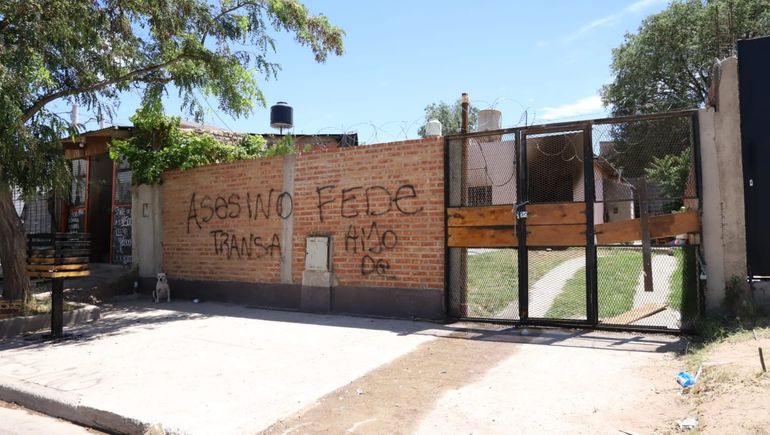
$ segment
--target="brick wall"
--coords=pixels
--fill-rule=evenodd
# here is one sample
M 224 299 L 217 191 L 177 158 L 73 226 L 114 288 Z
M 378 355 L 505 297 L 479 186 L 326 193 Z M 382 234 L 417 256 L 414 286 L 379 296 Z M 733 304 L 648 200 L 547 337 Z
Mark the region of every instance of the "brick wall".
M 279 157 L 220 165 L 213 165 L 186 171 L 171 171 L 164 174 L 163 195 L 163 267 L 169 277 L 200 280 L 258 282 L 277 282 L 280 274 L 280 264 L 282 223 L 278 208 L 279 198 L 282 193 L 283 159 Z
M 416 288 L 443 288 L 444 238 L 443 142 L 439 140 L 425 140 L 374 145 L 336 150 L 332 152 L 298 156 L 296 164 L 294 235 L 294 282 L 300 280 L 304 264 L 305 236 L 313 234 L 331 235 L 332 239 L 333 269 L 340 285 Z
M 163 194 L 164 268 L 171 278 L 191 280 L 232 281 L 255 283 L 281 283 L 282 253 L 285 284 L 302 285 L 306 236 L 325 235 L 332 237 L 333 267 L 337 286 L 360 287 L 395 287 L 405 289 L 444 289 L 444 198 L 443 139 L 411 141 L 318 151 L 287 158 L 274 158 L 205 167 L 187 171 L 171 171 L 164 175 Z M 293 187 L 285 179 L 293 168 Z M 271 206 L 266 210 L 268 198 Z

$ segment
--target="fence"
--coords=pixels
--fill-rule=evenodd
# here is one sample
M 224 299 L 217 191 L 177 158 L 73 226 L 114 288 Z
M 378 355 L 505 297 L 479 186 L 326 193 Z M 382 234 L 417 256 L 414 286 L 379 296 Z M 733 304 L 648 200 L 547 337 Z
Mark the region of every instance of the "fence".
M 447 179 L 448 303 L 450 315 L 460 318 L 502 320 L 529 323 L 559 323 L 639 329 L 650 328 L 672 330 L 685 329 L 700 311 L 698 272 L 699 244 L 699 190 L 697 121 L 694 112 L 683 112 L 525 127 L 449 137 L 447 141 Z

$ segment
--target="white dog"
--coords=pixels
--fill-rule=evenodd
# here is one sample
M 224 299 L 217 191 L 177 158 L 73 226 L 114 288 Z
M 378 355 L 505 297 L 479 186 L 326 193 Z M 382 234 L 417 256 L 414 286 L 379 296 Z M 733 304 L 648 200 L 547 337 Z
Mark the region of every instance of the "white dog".
M 166 273 L 157 273 L 157 281 L 155 290 L 153 293 L 153 301 L 156 303 L 160 302 L 162 299 L 166 299 L 166 302 L 170 302 L 170 288 L 167 279 Z

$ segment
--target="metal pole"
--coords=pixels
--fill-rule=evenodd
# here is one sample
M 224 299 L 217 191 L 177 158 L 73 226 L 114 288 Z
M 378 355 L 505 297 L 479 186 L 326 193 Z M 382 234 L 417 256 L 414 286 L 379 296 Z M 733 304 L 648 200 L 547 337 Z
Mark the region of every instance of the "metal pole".
M 594 223 L 595 188 L 594 159 L 592 133 L 593 126 L 587 123 L 583 130 L 584 197 L 585 205 L 586 227 L 586 314 L 588 322 L 594 325 L 598 323 L 598 289 L 597 254 Z
M 468 317 L 467 290 L 467 248 L 461 251 L 458 267 L 458 280 L 460 281 L 459 306 L 459 313 L 461 317 Z M 468 141 L 465 137 L 462 142 L 461 163 L 461 206 L 467 206 L 467 149 Z M 468 134 L 468 113 L 469 101 L 467 93 L 462 93 L 461 100 L 461 127 L 460 134 Z
M 526 222 L 526 205 L 528 201 L 528 178 L 527 155 L 526 132 L 518 131 L 516 143 L 519 148 L 516 163 L 518 179 L 517 186 L 516 225 L 518 244 L 518 279 L 519 313 L 519 319 L 522 323 L 526 323 L 528 319 L 528 302 L 529 298 L 528 291 L 528 252 L 526 242 L 527 237 Z
M 467 93 L 462 93 L 461 100 L 461 125 L 460 134 L 467 134 L 469 126 L 469 98 Z
M 53 278 L 51 284 L 52 289 L 51 324 L 51 337 L 55 339 L 63 337 L 63 278 Z
M 653 292 L 653 283 L 651 261 L 651 244 L 649 228 L 649 220 L 647 206 L 647 184 L 645 178 L 641 178 L 638 183 L 637 188 L 637 192 L 639 200 L 642 245 L 643 263 L 644 285 L 644 292 Z
M 51 339 L 57 339 L 63 336 L 63 278 L 52 278 L 51 283 Z M 58 228 L 60 205 L 55 193 L 52 192 L 52 207 L 48 208 L 51 214 L 51 246 L 53 253 L 54 263 L 57 259 L 56 235 Z

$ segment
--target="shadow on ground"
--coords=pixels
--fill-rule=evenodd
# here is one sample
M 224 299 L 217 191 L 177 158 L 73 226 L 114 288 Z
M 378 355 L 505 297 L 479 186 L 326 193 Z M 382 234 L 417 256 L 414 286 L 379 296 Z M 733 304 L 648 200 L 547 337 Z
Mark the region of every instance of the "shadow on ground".
M 593 348 L 599 350 L 612 350 L 662 353 L 683 351 L 689 342 L 686 338 L 661 334 L 637 334 L 574 329 L 538 328 L 482 323 L 461 322 L 446 324 L 332 314 L 316 314 L 245 307 L 236 305 L 207 302 L 197 304 L 177 301 L 167 304 L 154 304 L 146 299 L 135 299 L 102 306 L 102 318 L 92 323 L 66 329 L 67 338 L 56 341 L 44 340 L 41 333 L 0 341 L 0 350 L 54 346 L 74 346 L 94 340 L 106 339 L 118 335 L 147 332 L 173 322 L 202 320 L 217 317 L 234 317 L 258 321 L 283 322 L 308 325 L 390 331 L 399 335 L 424 335 L 451 339 L 571 347 Z M 259 322 L 253 326 L 259 328 Z

